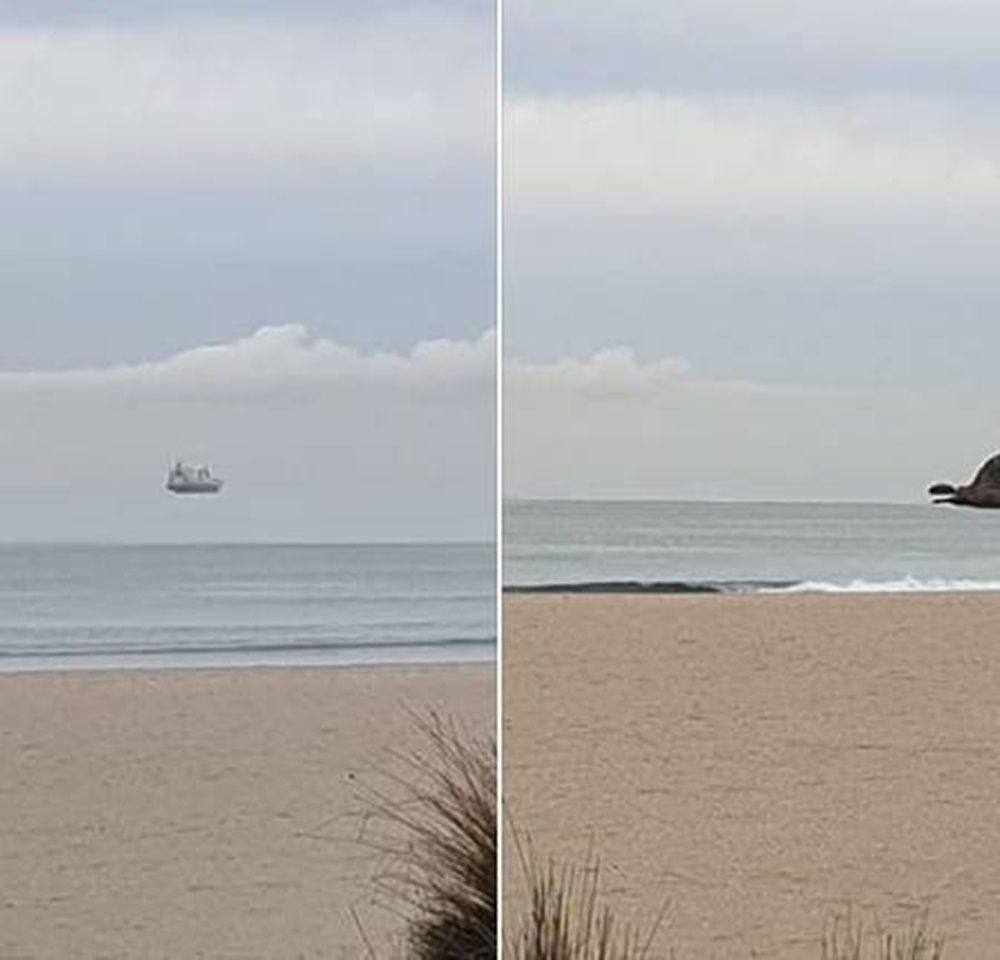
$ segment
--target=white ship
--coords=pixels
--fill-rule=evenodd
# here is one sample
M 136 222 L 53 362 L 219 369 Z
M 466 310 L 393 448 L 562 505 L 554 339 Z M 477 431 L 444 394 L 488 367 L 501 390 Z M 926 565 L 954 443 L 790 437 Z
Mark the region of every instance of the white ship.
M 189 465 L 177 460 L 169 470 L 165 486 L 168 491 L 177 494 L 211 494 L 218 493 L 223 485 L 223 480 L 213 475 L 209 467 L 201 465 Z

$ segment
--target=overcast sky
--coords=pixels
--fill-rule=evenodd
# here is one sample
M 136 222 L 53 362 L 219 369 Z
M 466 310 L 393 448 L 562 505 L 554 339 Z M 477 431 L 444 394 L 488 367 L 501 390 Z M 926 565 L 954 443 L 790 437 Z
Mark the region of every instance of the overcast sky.
M 5 448 L 0 475 L 5 539 L 482 539 L 490 536 L 493 512 L 492 351 L 494 318 L 494 10 L 489 0 L 438 0 L 323 4 L 304 0 L 154 3 L 97 0 L 68 3 L 0 2 L 0 329 L 0 449 Z M 182 507 L 161 492 L 162 474 L 173 455 L 209 459 L 231 481 L 222 497 Z
M 512 374 L 507 394 L 507 473 L 509 494 L 917 499 L 938 475 L 961 477 L 1000 444 L 1000 390 L 995 386 L 1000 340 L 1000 278 L 994 258 L 1000 239 L 1000 71 L 991 44 L 1000 29 L 1000 8 L 986 0 L 851 0 L 833 5 L 797 0 L 626 0 L 620 3 L 507 0 L 505 336 Z M 623 354 L 593 357 L 618 346 L 632 351 L 634 382 L 622 392 Z M 546 404 L 522 384 L 537 383 L 541 371 L 550 373 Z M 570 402 L 567 392 L 580 391 L 581 370 L 588 377 L 587 400 Z M 602 391 L 601 376 L 619 377 Z

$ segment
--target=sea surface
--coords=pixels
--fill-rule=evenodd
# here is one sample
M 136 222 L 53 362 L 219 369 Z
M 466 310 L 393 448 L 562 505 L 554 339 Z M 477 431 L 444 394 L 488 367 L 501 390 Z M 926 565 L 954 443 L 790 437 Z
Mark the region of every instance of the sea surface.
M 300 665 L 337 665 L 491 660 L 495 655 L 495 562 L 492 544 L 432 544 L 428 545 L 208 545 L 175 546 L 0 545 L 0 670 L 112 667 Z
M 504 510 L 504 584 L 506 589 L 642 592 L 836 591 L 869 592 L 1000 590 L 1000 511 L 976 511 L 920 504 L 768 503 L 648 501 L 522 501 L 507 501 Z

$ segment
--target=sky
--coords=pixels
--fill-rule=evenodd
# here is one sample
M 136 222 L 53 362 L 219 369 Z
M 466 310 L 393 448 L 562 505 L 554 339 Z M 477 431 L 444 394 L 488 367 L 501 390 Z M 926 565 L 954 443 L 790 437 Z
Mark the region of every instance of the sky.
M 0 2 L 0 437 L 0 508 L 6 540 L 489 540 L 493 528 L 495 260 L 494 237 L 494 10 L 489 0 L 342 2 L 239 0 L 160 3 L 95 0 L 88 2 Z M 172 457 L 208 460 L 229 482 L 222 496 L 182 504 L 161 490 Z
M 1000 442 L 995 360 L 1000 348 L 1000 277 L 992 256 L 1000 241 L 1000 73 L 988 39 L 1000 29 L 1000 9 L 985 0 L 852 0 L 830 5 L 808 0 L 625 0 L 621 3 L 507 0 L 505 46 L 505 492 L 511 496 L 681 497 L 919 501 L 929 480 L 966 478 Z

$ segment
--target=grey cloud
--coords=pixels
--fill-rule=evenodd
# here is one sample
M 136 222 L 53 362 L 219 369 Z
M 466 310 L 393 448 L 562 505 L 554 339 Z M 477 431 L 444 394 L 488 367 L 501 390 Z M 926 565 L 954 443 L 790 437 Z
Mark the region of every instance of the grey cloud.
M 168 4 L 155 0 L 55 0 L 41 4 L 33 0 L 1 0 L 0 5 L 0 20 L 16 24 L 82 24 L 174 20 L 180 17 L 253 17 L 285 20 L 298 18 L 327 21 L 367 18 L 406 11 L 418 13 L 439 11 L 476 17 L 486 21 L 492 19 L 492 4 L 483 0 L 338 0 L 334 3 L 317 0 L 173 0 Z
M 511 389 L 516 397 L 521 391 L 546 391 L 556 388 L 585 397 L 612 399 L 617 397 L 631 399 L 644 396 L 663 387 L 668 388 L 683 380 L 689 370 L 686 361 L 670 358 L 644 364 L 639 362 L 631 348 L 620 347 L 603 350 L 583 359 L 567 358 L 548 363 L 521 361 L 512 363 L 509 372 Z
M 0 377 L 0 428 L 7 467 L 0 475 L 0 493 L 7 510 L 4 539 L 187 540 L 488 540 L 492 533 L 495 464 L 493 342 L 489 333 L 474 341 L 425 342 L 404 354 L 366 354 L 311 336 L 298 327 L 265 330 L 235 343 L 201 347 L 164 360 L 101 370 L 8 374 Z M 175 456 L 210 462 L 228 481 L 224 493 L 210 502 L 181 503 L 162 492 L 163 472 Z
M 668 4 L 639 0 L 610 4 L 594 0 L 570 3 L 565 0 L 510 0 L 505 4 L 507 77 L 510 90 L 549 93 L 653 90 L 690 93 L 739 89 L 838 96 L 847 91 L 897 91 L 994 97 L 998 72 L 991 39 L 1000 28 L 1000 10 L 986 0 L 952 3 L 918 0 L 904 4 L 894 0 L 854 0 L 833 4 L 795 0 L 683 0 Z
M 361 21 L 336 27 L 246 22 L 149 25 L 61 30 L 0 30 L 0 175 L 16 182 L 46 180 L 77 182 L 88 178 L 219 181 L 238 179 L 244 171 L 291 172 L 343 165 L 383 168 L 408 162 L 427 165 L 462 155 L 485 166 L 490 163 L 493 76 L 489 35 L 456 18 L 406 16 Z
M 565 209 L 577 220 L 592 214 L 599 218 L 716 217 L 723 223 L 762 217 L 769 222 L 879 220 L 887 211 L 928 212 L 949 209 L 964 213 L 1000 206 L 1000 140 L 992 134 L 987 113 L 955 108 L 946 102 L 912 98 L 844 98 L 820 104 L 760 96 L 694 97 L 636 95 L 562 99 L 512 99 L 507 110 L 509 130 L 508 165 L 512 212 L 523 217 L 553 217 Z
M 900 388 L 996 390 L 995 357 L 1000 350 L 1000 289 L 990 252 L 1000 240 L 995 223 L 945 223 L 941 218 L 932 229 L 926 221 L 834 230 L 698 225 L 617 228 L 607 225 L 603 233 L 566 230 L 534 236 L 512 229 L 506 257 L 505 340 L 514 356 L 554 358 L 591 353 L 611 343 L 627 343 L 643 358 L 677 351 L 703 370 L 722 377 L 748 377 L 778 383 L 789 380 L 828 385 L 892 385 Z
M 616 388 L 621 371 L 609 370 L 599 356 L 544 364 L 508 362 L 505 393 L 505 491 L 508 496 L 533 497 L 730 499 L 920 501 L 927 483 L 951 463 L 975 463 L 998 437 L 987 395 L 956 395 L 931 391 L 824 389 L 806 385 L 773 385 L 703 376 L 679 361 L 630 362 L 635 390 L 625 394 Z M 576 374 L 581 367 L 590 371 L 586 384 Z M 596 388 L 603 377 L 606 389 Z
M 989 358 L 1000 346 L 996 323 L 1000 294 L 990 254 L 1000 238 L 995 221 L 1000 199 L 1000 169 L 992 126 L 981 109 L 920 98 L 842 98 L 812 108 L 799 100 L 770 97 L 643 97 L 513 98 L 507 164 L 506 337 L 518 355 L 555 357 L 596 351 L 613 335 L 648 356 L 675 349 L 714 375 L 836 384 L 990 388 L 996 377 Z
M 0 144 L 6 144 L 0 164 L 1 369 L 102 364 L 176 351 L 193 342 L 234 339 L 264 325 L 307 323 L 319 333 L 369 348 L 398 349 L 422 337 L 464 337 L 494 323 L 493 20 L 486 9 L 472 14 L 460 4 L 354 6 L 316 25 L 282 17 L 277 4 L 265 20 L 211 16 L 145 19 L 0 26 L 0 87 Z
M 507 366 L 505 461 L 507 494 L 521 496 L 917 500 L 946 463 L 975 464 L 998 443 L 995 357 L 1000 348 L 1000 288 L 991 254 L 1000 240 L 1000 145 L 994 123 L 997 69 L 991 44 L 1000 24 L 1000 9 L 984 0 L 955 3 L 850 0 L 832 5 L 784 0 L 625 0 L 621 3 L 508 0 L 507 9 L 505 344 L 514 361 Z
M 0 191 L 0 207 L 7 230 L 0 232 L 0 286 L 3 290 L 1 369 L 103 364 L 173 352 L 195 342 L 232 339 L 263 325 L 303 322 L 328 338 L 343 339 L 365 349 L 398 349 L 425 337 L 462 337 L 493 324 L 494 267 L 491 169 L 468 164 L 457 170 L 430 173 L 403 166 L 398 171 L 304 177 L 297 181 L 219 187 L 191 186 Z
M 478 333 L 493 324 L 493 11 L 461 3 L 335 5 L 332 11 L 313 4 L 109 3 L 0 5 L 0 289 L 0 435 L 6 469 L 0 473 L 5 538 L 166 541 L 491 539 L 493 531 L 495 464 L 493 342 Z M 183 503 L 162 491 L 163 471 L 175 456 L 210 462 L 229 481 L 223 496 Z

